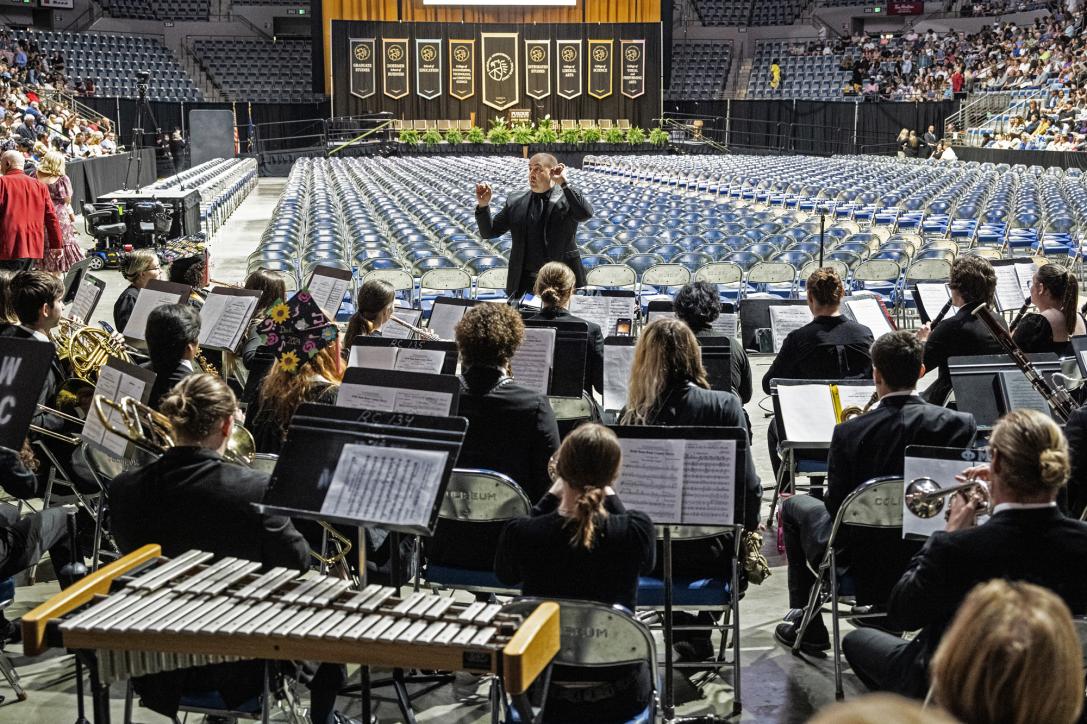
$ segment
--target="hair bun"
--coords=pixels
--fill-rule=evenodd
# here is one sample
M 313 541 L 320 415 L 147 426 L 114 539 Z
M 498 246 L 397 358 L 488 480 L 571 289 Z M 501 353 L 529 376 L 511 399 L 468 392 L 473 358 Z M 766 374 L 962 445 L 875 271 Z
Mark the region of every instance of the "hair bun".
M 1068 456 L 1064 451 L 1051 449 L 1041 451 L 1039 458 L 1039 474 L 1042 482 L 1046 487 L 1055 488 L 1064 485 L 1068 480 L 1070 473 L 1070 466 Z

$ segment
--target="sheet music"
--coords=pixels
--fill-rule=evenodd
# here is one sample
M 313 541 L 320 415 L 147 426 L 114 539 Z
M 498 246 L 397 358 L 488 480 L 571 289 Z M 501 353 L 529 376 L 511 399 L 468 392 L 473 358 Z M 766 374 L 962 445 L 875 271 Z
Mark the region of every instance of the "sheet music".
M 635 345 L 610 345 L 606 344 L 604 353 L 603 390 L 604 409 L 617 411 L 626 406 L 630 372 L 634 356 Z
M 775 354 L 779 352 L 784 341 L 789 333 L 804 326 L 812 321 L 813 316 L 809 308 L 805 305 L 776 305 L 768 307 L 773 345 L 773 350 Z
M 892 328 L 877 300 L 869 297 L 845 300 L 845 304 L 856 322 L 868 328 L 873 335 L 873 339 L 877 339 L 884 334 L 892 332 Z
M 394 369 L 397 355 L 397 348 L 371 345 L 356 345 L 351 347 L 348 366 L 390 370 Z
M 1026 291 L 1024 292 L 1017 269 L 1020 264 L 994 265 L 993 267 L 996 277 L 996 303 L 998 311 L 1002 312 L 1009 311 L 1017 311 L 1023 304 L 1025 300 L 1029 295 L 1029 281 Z
M 1050 407 L 1044 396 L 1039 393 L 1020 370 L 999 371 L 1001 387 L 1006 398 L 1007 410 L 1022 408 L 1031 409 L 1042 413 L 1048 416 L 1053 416 Z
M 427 390 L 399 388 L 397 392 L 394 411 L 409 414 L 448 416 L 452 414 L 452 401 L 453 397 L 451 393 Z
M 843 409 L 850 406 L 856 406 L 862 409 L 866 406 L 871 399 L 875 389 L 875 385 L 837 385 L 839 401 Z
M 829 386 L 824 384 L 812 384 L 808 385 L 777 385 L 778 398 L 787 440 L 791 442 L 828 444 L 831 439 L 832 433 L 837 422 Z
M 146 385 L 144 381 L 126 374 L 108 365 L 103 365 L 100 370 L 94 393 L 118 402 L 125 397 L 130 397 L 141 400 Z M 124 457 L 129 443 L 122 437 L 109 432 L 99 418 L 96 412 L 92 409 L 85 419 L 81 437 L 90 442 L 96 444 L 116 457 Z M 107 418 L 113 426 L 123 428 L 120 414 L 112 408 L 106 408 Z
M 69 308 L 67 316 L 78 320 L 87 323 L 99 300 L 101 293 L 101 289 L 89 275 L 85 275 L 82 279 L 72 302 Z
M 1030 290 L 1033 283 L 1033 279 L 1036 269 L 1034 262 L 1030 260 L 1024 260 L 1013 264 L 1019 283 L 1022 296 L 1024 300 L 1030 297 Z
M 445 392 L 364 385 L 345 383 L 340 385 L 336 402 L 337 406 L 412 414 L 451 415 L 452 394 Z
M 350 275 L 347 279 L 324 275 L 316 271 L 311 275 L 308 290 L 312 298 L 328 317 L 334 318 L 338 312 L 351 281 Z
M 653 521 L 674 522 L 682 521 L 682 492 L 684 469 L 683 459 L 685 441 L 680 439 L 648 439 L 620 438 L 622 453 L 622 463 L 617 489 L 625 506 L 646 513 Z
M 455 326 L 464 315 L 469 307 L 456 304 L 444 304 L 436 302 L 433 306 L 428 328 L 431 332 L 436 333 L 442 340 L 453 340 L 455 336 Z
M 511 371 L 516 383 L 530 388 L 539 393 L 547 395 L 553 361 L 557 329 L 553 328 L 525 327 L 523 341 L 515 353 L 510 363 Z
M 931 320 L 935 319 L 944 306 L 950 299 L 950 293 L 946 283 L 940 283 L 923 282 L 917 284 L 916 288 L 926 315 Z M 944 319 L 954 315 L 957 311 L 957 307 L 951 307 Z
M 574 295 L 571 299 L 569 310 L 573 315 L 594 323 L 601 327 L 604 336 L 612 335 L 615 331 L 616 321 L 621 318 L 634 319 L 637 302 L 633 296 L 598 296 Z
M 446 358 L 446 352 L 442 350 L 429 350 L 409 348 L 398 348 L 394 365 L 392 369 L 400 371 L 417 372 L 440 374 Z
M 904 486 L 908 486 L 911 481 L 923 477 L 933 478 L 942 488 L 958 484 L 954 477 L 976 463 L 953 459 L 920 458 L 906 456 L 904 463 Z M 903 495 L 903 538 L 908 534 L 927 537 L 935 532 L 943 530 L 946 524 L 944 514 L 946 507 L 932 518 L 919 518 L 905 506 L 905 500 Z M 945 507 L 949 503 L 945 497 Z
M 356 444 L 349 444 L 344 446 L 321 508 L 321 514 L 392 526 L 427 526 L 440 489 L 448 454 L 444 451 L 403 449 Z
M 236 350 L 255 311 L 259 297 L 216 294 L 212 293 L 208 295 L 200 311 L 201 325 L 199 340 L 201 346 L 230 350 Z
M 736 440 L 685 440 L 683 471 L 683 491 L 681 507 L 681 517 L 677 522 L 695 525 L 730 525 L 734 523 L 736 466 Z
M 408 339 L 412 334 L 410 329 L 390 320 L 385 323 L 380 329 L 382 337 L 394 339 Z M 392 316 L 414 326 L 420 326 L 422 311 L 420 310 L 395 308 Z
M 650 324 L 660 319 L 671 319 L 675 318 L 675 313 L 671 310 L 653 310 L 647 312 L 646 319 L 646 325 Z
M 139 291 L 136 303 L 123 332 L 123 336 L 144 341 L 147 322 L 150 313 L 156 308 L 164 305 L 181 303 L 178 294 L 170 292 L 156 290 L 145 287 Z
M 732 313 L 721 313 L 715 321 L 711 323 L 711 329 L 715 332 L 716 336 L 723 336 L 731 339 L 735 339 L 737 335 L 738 319 L 738 314 Z

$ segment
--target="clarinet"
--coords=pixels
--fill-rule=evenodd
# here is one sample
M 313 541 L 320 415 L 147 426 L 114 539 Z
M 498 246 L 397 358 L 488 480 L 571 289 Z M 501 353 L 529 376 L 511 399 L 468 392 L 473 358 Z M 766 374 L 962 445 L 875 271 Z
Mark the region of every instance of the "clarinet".
M 1066 388 L 1053 386 L 1041 375 L 1014 341 L 1010 333 L 1002 327 L 996 315 L 987 304 L 981 304 L 972 312 L 984 325 L 1024 374 L 1033 387 L 1045 398 L 1062 423 L 1066 422 L 1077 406 Z
M 930 330 L 936 327 L 948 313 L 953 305 L 951 300 L 949 299 L 941 309 L 935 318 L 930 321 Z
M 1014 318 L 1009 328 L 1009 333 L 1014 333 L 1017 327 L 1026 313 L 1031 304 L 1031 300 L 1028 296 Z

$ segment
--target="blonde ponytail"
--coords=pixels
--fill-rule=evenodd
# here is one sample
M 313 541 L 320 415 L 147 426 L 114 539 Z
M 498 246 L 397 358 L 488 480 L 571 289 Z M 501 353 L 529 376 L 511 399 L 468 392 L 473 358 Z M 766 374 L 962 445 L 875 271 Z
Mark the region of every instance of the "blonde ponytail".
M 603 505 L 606 494 L 605 488 L 617 478 L 621 463 L 621 449 L 616 434 L 600 424 L 583 424 L 570 433 L 563 442 L 556 456 L 556 471 L 569 487 L 579 492 L 571 515 L 566 526 L 574 528 L 570 541 L 572 547 L 592 550 L 599 527 L 607 516 L 607 512 Z

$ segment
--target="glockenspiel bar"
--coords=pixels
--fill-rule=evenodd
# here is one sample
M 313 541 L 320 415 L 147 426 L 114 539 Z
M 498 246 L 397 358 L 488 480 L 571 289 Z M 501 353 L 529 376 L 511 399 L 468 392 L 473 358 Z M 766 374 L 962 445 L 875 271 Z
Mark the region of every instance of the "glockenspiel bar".
M 287 603 L 296 603 L 300 597 L 308 593 L 308 592 L 321 586 L 323 582 L 328 579 L 321 577 L 315 577 L 304 580 L 289 591 L 282 595 L 282 600 Z
M 320 585 L 315 587 L 304 595 L 299 597 L 297 601 L 298 605 L 321 607 L 327 605 L 327 602 L 346 589 L 350 586 L 350 582 L 345 580 L 329 577 L 322 579 Z
M 421 620 L 417 620 L 412 622 L 401 635 L 399 640 L 407 643 L 411 643 L 417 640 L 418 636 L 428 627 L 428 623 Z
M 452 637 L 451 642 L 455 646 L 468 646 L 479 630 L 476 626 L 472 626 L 465 626 Z
M 396 641 L 401 634 L 412 624 L 411 619 L 397 618 L 394 623 L 383 631 L 377 636 L 377 640 L 384 641 Z
M 134 595 L 126 605 L 110 611 L 99 618 L 93 618 L 88 620 L 85 625 L 96 628 L 103 629 L 110 629 L 119 622 L 126 620 L 144 607 L 149 599 L 148 593 Z M 168 591 L 157 591 L 149 595 L 151 596 L 159 596 Z
M 473 637 L 470 643 L 471 646 L 486 646 L 497 633 L 497 628 L 492 626 L 488 626 L 480 629 L 478 633 Z
M 133 630 L 139 632 L 145 632 L 158 625 L 163 624 L 174 617 L 188 602 L 186 598 L 182 597 L 175 597 L 167 603 L 167 605 L 160 609 L 156 616 L 133 627 Z
M 478 601 L 471 604 L 459 615 L 458 620 L 469 623 L 475 620 L 476 616 L 480 614 L 485 608 L 487 604 Z
M 250 604 L 249 609 L 245 614 L 233 620 L 230 624 L 223 628 L 223 634 L 232 635 L 238 633 L 242 627 L 254 620 L 259 618 L 265 611 L 272 607 L 273 603 L 269 601 L 263 601 Z
M 492 622 L 497 614 L 501 611 L 501 605 L 497 604 L 489 604 L 473 618 L 473 623 L 480 624 L 488 624 Z
M 88 621 L 96 620 L 114 610 L 130 605 L 140 594 L 130 591 L 124 591 L 110 596 L 106 600 L 90 606 L 61 624 L 62 630 L 82 628 Z
M 411 594 L 393 607 L 392 612 L 397 614 L 406 615 L 411 609 L 427 599 L 431 594 L 419 591 Z
M 421 613 L 422 617 L 431 620 L 437 620 L 442 618 L 455 602 L 453 598 L 448 596 L 439 596 L 427 610 Z
M 462 627 L 458 624 L 449 623 L 439 632 L 434 636 L 434 643 L 438 645 L 446 645 L 450 644 L 461 630 Z
M 447 625 L 451 626 L 453 624 L 446 624 L 445 622 L 437 621 L 435 622 L 431 622 L 418 636 L 416 640 L 421 643 L 429 644 L 429 643 L 433 642 L 438 633 L 444 629 Z
M 217 595 L 226 591 L 236 584 L 256 571 L 261 567 L 261 563 L 246 561 L 242 561 L 240 566 L 236 567 L 213 583 L 206 586 L 202 593 L 209 595 Z
M 283 605 L 277 602 L 270 602 L 270 606 L 259 615 L 247 622 L 238 629 L 238 633 L 242 635 L 250 635 L 265 625 L 265 623 L 279 615 L 283 610 Z
M 291 629 L 287 633 L 289 637 L 296 638 L 305 638 L 313 628 L 332 615 L 333 611 L 326 609 L 324 610 L 318 610 L 310 614 L 308 619 L 299 625 Z
M 239 590 L 234 595 L 244 598 L 266 599 L 274 592 L 299 576 L 298 571 L 280 567 L 276 567 L 256 579 Z
M 213 553 L 194 550 L 185 553 L 153 571 L 146 576 L 142 576 L 131 581 L 129 585 L 138 588 L 147 590 L 156 588 L 183 575 L 197 566 L 213 558 Z
M 191 604 L 184 609 L 182 613 L 166 626 L 165 631 L 169 633 L 179 633 L 187 630 L 192 622 L 214 616 L 218 610 L 232 604 L 231 600 L 224 595 L 207 600 L 198 598 L 193 598 Z
M 373 625 L 364 630 L 359 634 L 353 631 L 349 637 L 357 640 L 370 641 L 376 640 L 382 633 L 396 622 L 396 619 L 388 616 L 381 616 Z
M 161 610 L 177 599 L 176 593 L 169 589 L 164 589 L 154 592 L 138 610 L 133 612 L 131 616 L 126 617 L 110 626 L 110 629 L 119 632 L 127 632 L 147 621 L 152 620 L 160 614 Z
M 341 610 L 333 610 L 332 614 L 311 631 L 312 638 L 322 638 L 335 627 L 348 618 L 356 618 L 349 613 Z
M 205 583 L 216 579 L 234 566 L 241 563 L 239 559 L 231 557 L 224 557 L 192 576 L 174 585 L 175 590 L 182 592 L 191 592 L 198 593 L 202 591 Z

